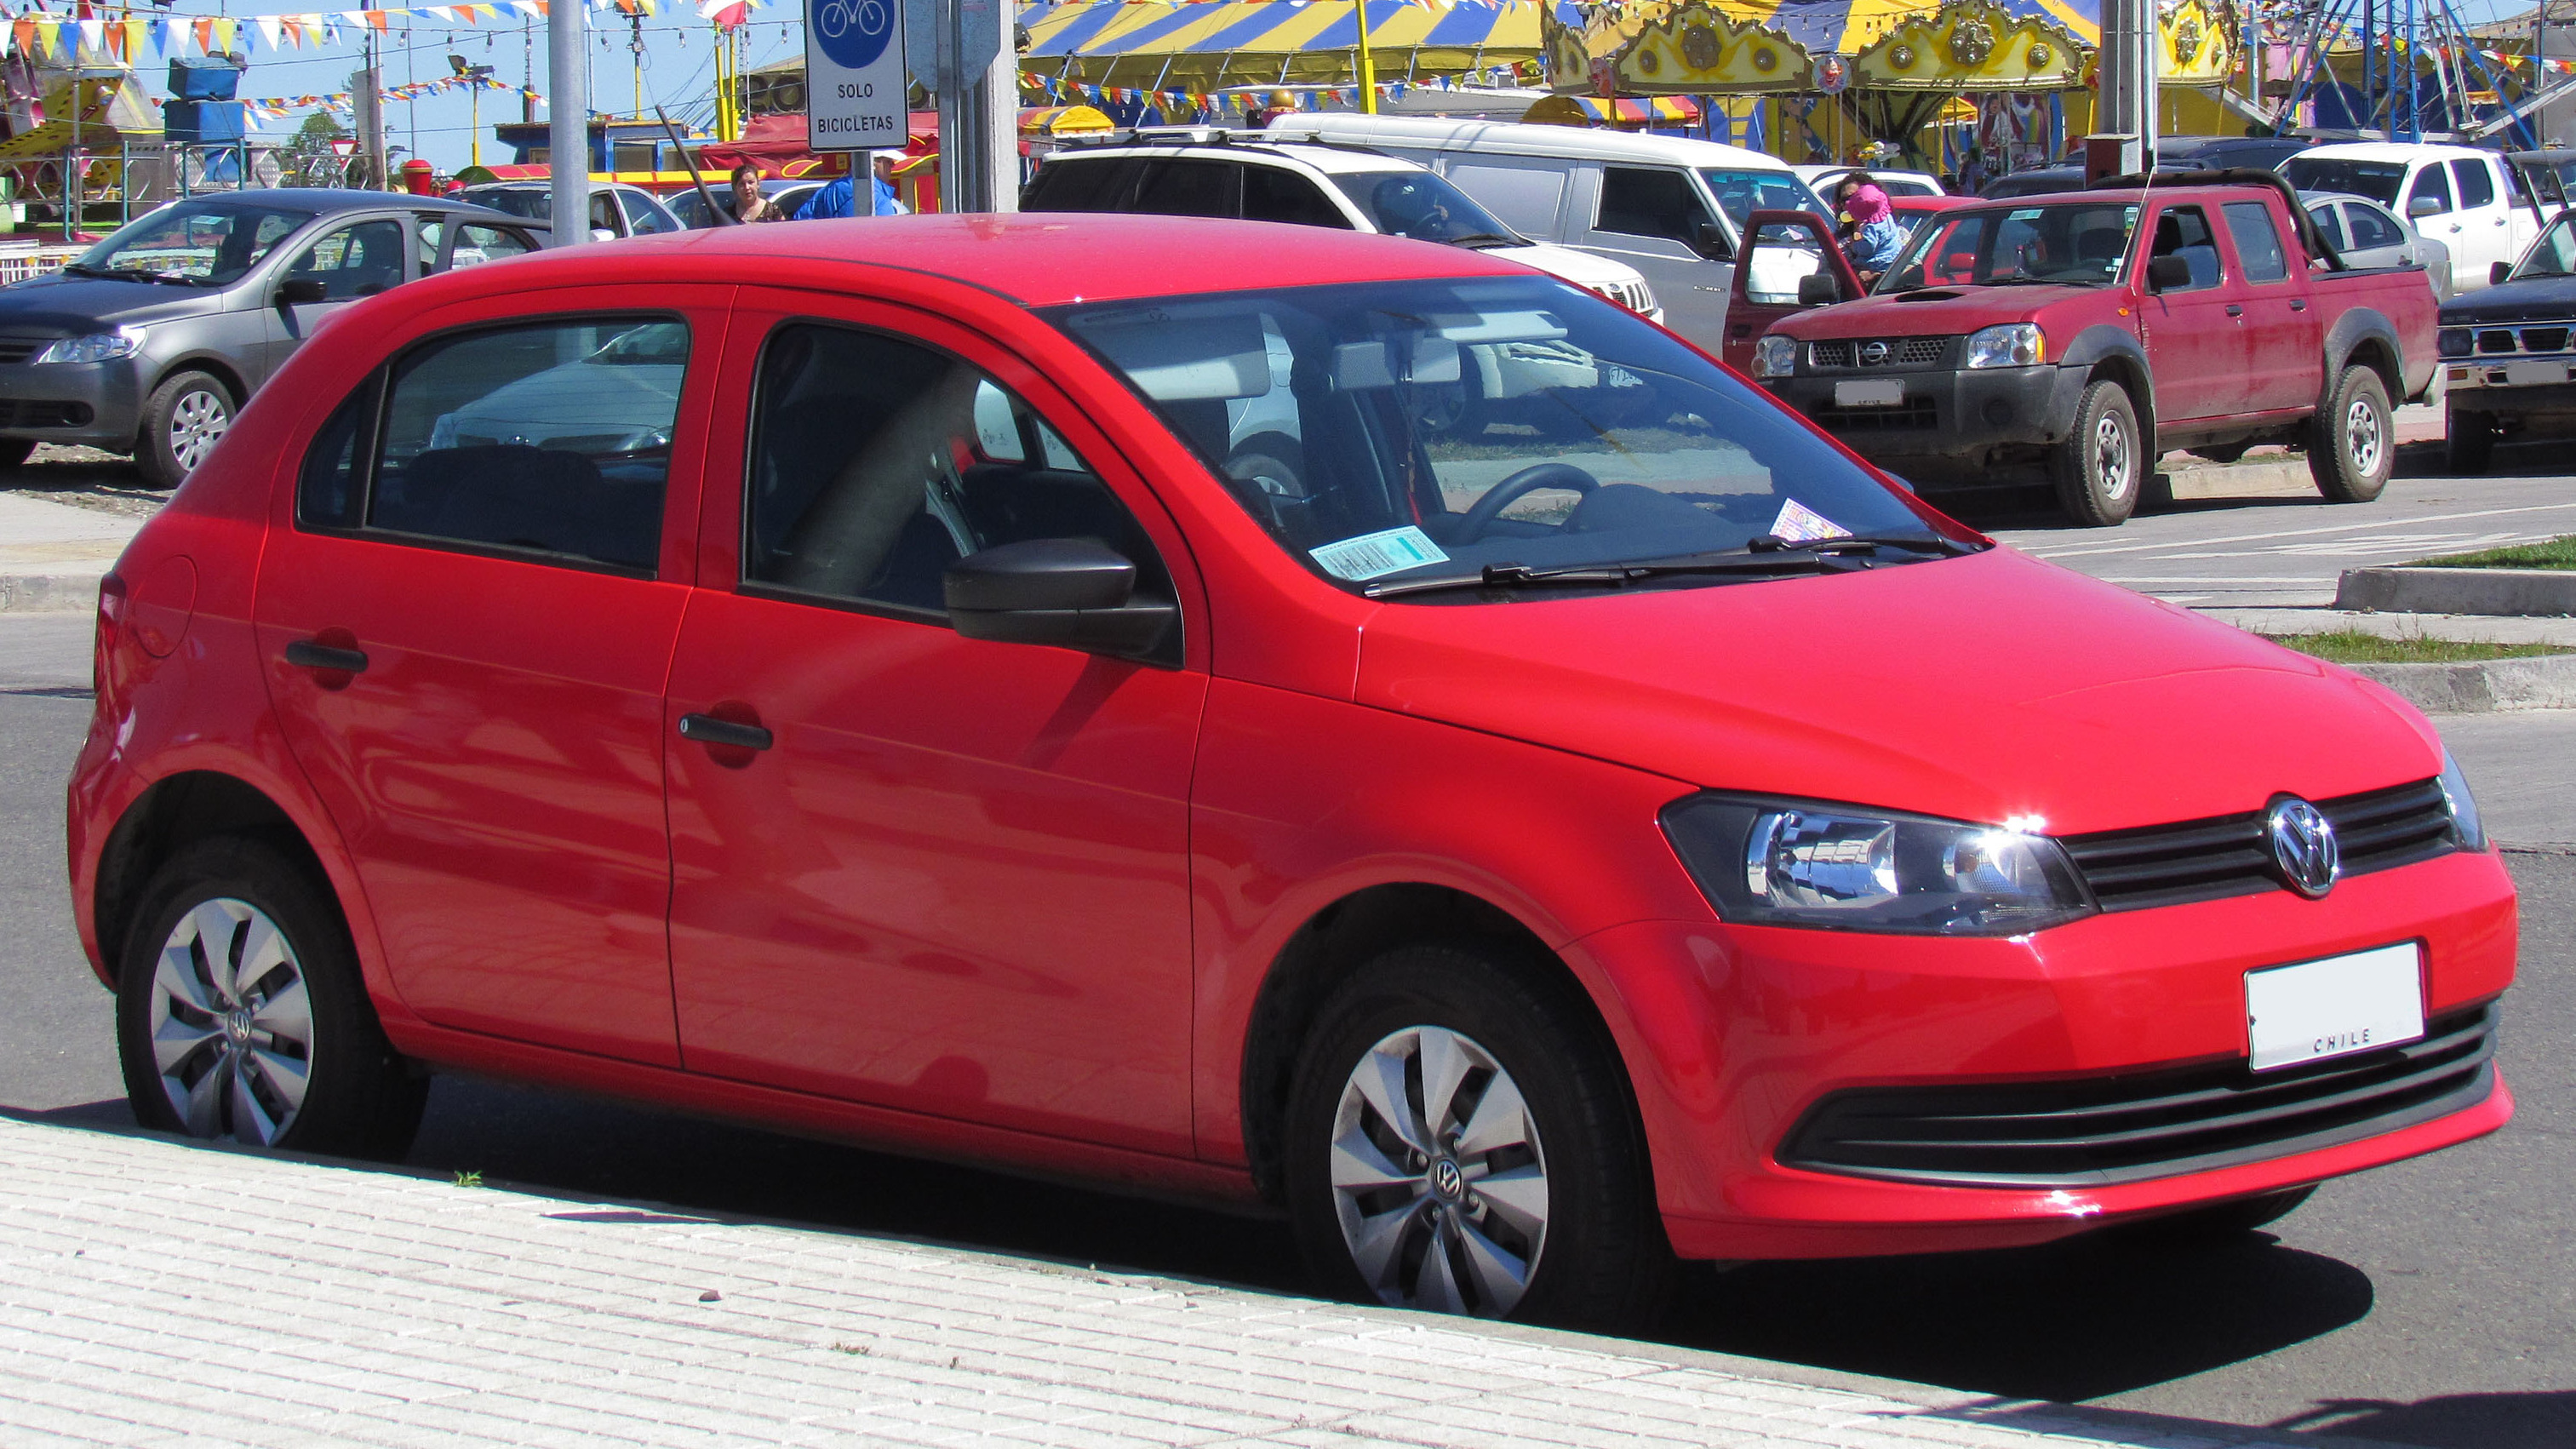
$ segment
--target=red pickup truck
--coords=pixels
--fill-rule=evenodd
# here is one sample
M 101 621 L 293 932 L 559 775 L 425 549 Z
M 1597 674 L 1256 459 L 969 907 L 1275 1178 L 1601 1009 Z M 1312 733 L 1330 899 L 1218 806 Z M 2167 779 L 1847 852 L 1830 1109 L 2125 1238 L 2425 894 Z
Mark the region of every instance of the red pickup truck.
M 1749 370 L 1765 387 L 1862 455 L 1924 491 L 2045 476 L 2075 520 L 2113 526 L 2130 517 L 2168 449 L 2230 460 L 2258 442 L 2305 446 L 2319 491 L 2332 502 L 2377 498 L 2393 464 L 2392 398 L 2417 399 L 2436 376 L 2436 304 L 2420 268 L 2344 269 L 2277 176 L 2231 172 L 1968 205 L 1930 218 L 1867 294 L 1830 244 L 1796 297 L 1751 294 L 1749 279 L 1790 269 L 1752 265 L 1759 246 L 1819 247 L 1822 224 L 1801 212 L 1764 212 L 1751 217 L 1729 321 L 1750 337 Z

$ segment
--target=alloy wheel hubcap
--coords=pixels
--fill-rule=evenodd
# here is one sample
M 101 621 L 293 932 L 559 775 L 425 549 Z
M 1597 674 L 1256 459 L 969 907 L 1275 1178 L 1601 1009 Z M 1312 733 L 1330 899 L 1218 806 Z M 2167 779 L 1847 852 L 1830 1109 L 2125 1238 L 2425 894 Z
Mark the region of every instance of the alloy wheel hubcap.
M 1335 1206 L 1351 1260 L 1372 1291 L 1386 1304 L 1489 1317 L 1505 1316 L 1520 1300 L 1542 1253 L 1550 1209 L 1545 1162 L 1534 1123 L 1516 1085 L 1488 1051 L 1463 1034 L 1424 1025 L 1391 1033 L 1360 1058 L 1345 1085 L 1334 1123 L 1330 1168 Z
M 183 468 L 191 470 L 197 467 L 229 428 L 229 407 L 223 400 L 209 391 L 197 390 L 183 395 L 173 413 L 169 428 L 170 452 Z
M 2353 468 L 2364 477 L 2375 473 L 2380 463 L 2383 449 L 2383 438 L 2378 414 L 2366 400 L 2356 400 L 2350 406 L 2347 417 L 2348 454 Z
M 2130 446 L 2126 431 L 2115 416 L 2104 416 L 2097 425 L 2095 450 L 2097 470 L 2106 499 L 2116 500 L 2126 495 L 2130 485 Z
M 197 904 L 173 929 L 155 964 L 148 1021 L 155 1066 L 167 1098 L 191 1137 L 229 1137 L 249 1145 L 268 1146 L 290 1127 L 305 1099 L 312 1057 L 313 1023 L 305 980 L 291 944 L 270 917 L 245 901 L 220 897 Z

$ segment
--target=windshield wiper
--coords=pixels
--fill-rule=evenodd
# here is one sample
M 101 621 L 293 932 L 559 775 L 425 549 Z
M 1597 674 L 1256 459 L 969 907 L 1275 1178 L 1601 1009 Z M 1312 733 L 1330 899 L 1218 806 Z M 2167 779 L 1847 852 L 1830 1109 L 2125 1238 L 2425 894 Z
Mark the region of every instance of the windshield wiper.
M 104 279 L 131 280 L 152 280 L 149 274 L 127 269 L 96 268 L 77 264 L 67 264 L 58 270 L 65 274 Z
M 1751 553 L 1738 551 L 1619 563 L 1536 568 L 1509 562 L 1486 565 L 1474 575 L 1445 575 L 1368 585 L 1361 593 L 1372 599 L 1465 588 L 1508 588 L 1549 585 L 1577 586 L 1598 585 L 1622 586 L 1647 579 L 1679 576 L 1771 575 L 1806 572 L 1845 572 L 1866 565 L 1847 565 L 1827 555 L 1796 552 Z
M 1482 249 L 1500 247 L 1517 247 L 1529 245 L 1526 239 L 1516 236 L 1486 232 L 1479 232 L 1447 239 L 1449 244 L 1470 249 Z
M 1980 552 L 1991 545 L 1977 545 L 1935 534 L 1917 535 L 1841 535 L 1811 540 L 1793 541 L 1766 534 L 1748 540 L 1747 549 L 1755 554 L 1773 554 L 1787 552 L 1834 553 L 1889 547 L 1954 556 Z

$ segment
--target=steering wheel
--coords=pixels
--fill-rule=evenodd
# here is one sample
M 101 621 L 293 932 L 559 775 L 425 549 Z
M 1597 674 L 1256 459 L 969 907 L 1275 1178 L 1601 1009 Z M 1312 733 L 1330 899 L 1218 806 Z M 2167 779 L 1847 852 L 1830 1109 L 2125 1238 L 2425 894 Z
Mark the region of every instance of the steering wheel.
M 1527 494 L 1542 488 L 1564 488 L 1588 495 L 1600 486 L 1597 479 L 1579 467 L 1559 462 L 1541 463 L 1513 473 L 1491 487 L 1462 517 L 1452 541 L 1460 543 L 1478 541 L 1507 506 Z

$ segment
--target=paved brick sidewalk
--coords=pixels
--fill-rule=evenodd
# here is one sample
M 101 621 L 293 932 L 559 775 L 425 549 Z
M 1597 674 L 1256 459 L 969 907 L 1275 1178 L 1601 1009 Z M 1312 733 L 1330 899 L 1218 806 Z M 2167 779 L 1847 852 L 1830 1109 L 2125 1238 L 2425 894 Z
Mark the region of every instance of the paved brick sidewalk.
M 0 1444 L 16 1449 L 63 1444 L 312 1446 L 924 1444 L 1419 1446 L 1794 1445 L 1870 1449 L 2235 1445 L 2275 1442 L 2241 1431 L 1952 1394 L 1605 1339 L 1474 1324 L 977 1253 L 949 1247 L 451 1185 L 421 1178 L 0 1119 Z

